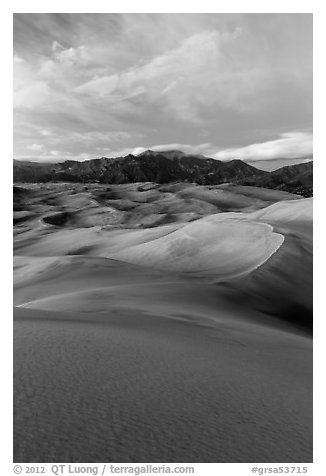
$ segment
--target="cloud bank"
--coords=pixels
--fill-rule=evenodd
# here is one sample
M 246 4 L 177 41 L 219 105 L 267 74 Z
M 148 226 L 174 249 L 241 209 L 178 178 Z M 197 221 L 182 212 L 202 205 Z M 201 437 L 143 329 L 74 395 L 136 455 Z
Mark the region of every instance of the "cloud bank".
M 311 133 L 290 132 L 292 133 L 283 133 L 279 138 L 265 142 L 253 144 L 240 148 L 234 148 L 222 150 L 214 154 L 214 158 L 221 160 L 228 160 L 236 158 L 253 161 L 258 160 L 268 160 L 280 158 L 285 158 L 310 157 L 313 153 L 313 138 Z

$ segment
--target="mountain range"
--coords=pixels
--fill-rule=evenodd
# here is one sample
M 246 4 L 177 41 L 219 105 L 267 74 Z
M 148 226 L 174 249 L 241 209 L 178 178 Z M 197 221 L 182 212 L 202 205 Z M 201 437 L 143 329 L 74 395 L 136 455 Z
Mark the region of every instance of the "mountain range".
M 113 184 L 143 182 L 169 183 L 174 181 L 196 183 L 202 185 L 215 185 L 223 183 L 230 183 L 277 189 L 309 197 L 313 195 L 313 166 L 311 162 L 287 166 L 271 172 L 261 170 L 240 160 L 233 160 L 226 162 L 221 161 L 199 155 L 193 155 L 174 150 L 170 151 L 158 152 L 148 150 L 136 156 L 130 154 L 124 157 L 112 158 L 103 157 L 82 162 L 70 160 L 58 163 L 42 163 L 14 160 L 13 179 L 15 183 L 20 182 L 92 182 Z

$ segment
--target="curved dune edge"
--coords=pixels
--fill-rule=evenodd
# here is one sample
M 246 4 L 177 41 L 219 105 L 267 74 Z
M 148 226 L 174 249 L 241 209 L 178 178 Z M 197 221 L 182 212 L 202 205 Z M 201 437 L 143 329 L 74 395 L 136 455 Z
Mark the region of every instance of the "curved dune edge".
M 247 215 L 230 213 L 228 217 L 222 218 L 218 215 L 211 215 L 206 218 L 182 227 L 174 231 L 168 230 L 165 235 L 148 237 L 145 231 L 143 241 L 141 237 L 142 233 L 138 232 L 135 240 L 136 244 L 132 244 L 132 240 L 120 239 L 120 246 L 116 242 L 114 246 L 117 251 L 110 253 L 104 243 L 97 251 L 96 256 L 89 257 L 61 256 L 38 257 L 16 256 L 14 261 L 15 273 L 15 285 L 20 287 L 32 280 L 48 279 L 53 273 L 60 275 L 74 269 L 90 268 L 89 272 L 93 272 L 93 260 L 103 260 L 97 269 L 98 279 L 96 287 L 103 287 L 103 279 L 107 280 L 108 272 L 104 263 L 112 260 L 129 264 L 142 268 L 152 269 L 161 272 L 183 273 L 204 276 L 214 277 L 214 282 L 221 280 L 227 280 L 246 275 L 263 265 L 277 252 L 284 242 L 284 236 L 280 233 L 273 232 L 273 225 L 248 220 Z M 55 293 L 54 298 L 63 293 Z M 69 289 L 65 289 L 69 295 Z
M 211 216 L 205 221 L 212 222 L 215 231 L 217 221 L 220 226 L 222 222 L 226 227 L 220 227 L 220 237 L 225 239 L 208 247 L 195 241 L 198 227 L 191 226 L 189 231 L 177 234 L 177 244 L 184 247 L 179 235 L 195 248 L 196 256 L 191 260 L 201 266 L 194 268 L 183 268 L 179 263 L 177 257 L 173 257 L 173 267 L 166 256 L 161 256 L 166 262 L 165 264 L 153 263 L 153 256 L 151 252 L 161 249 L 159 245 L 162 238 L 173 245 L 175 241 L 173 236 L 174 232 L 154 240 L 130 247 L 133 254 L 127 259 L 121 260 L 121 257 L 113 256 L 114 260 L 124 261 L 127 266 L 131 264 L 149 269 L 156 267 L 167 272 L 184 272 L 200 276 L 213 277 L 215 283 L 219 281 L 226 281 L 249 274 L 267 262 L 280 248 L 284 241 L 284 235 L 273 232 L 273 226 L 263 223 L 251 222 L 241 217 L 241 232 L 247 224 L 247 230 L 254 232 L 250 235 L 246 235 L 244 243 L 247 250 L 258 248 L 260 252 L 254 257 L 241 248 L 238 250 L 230 245 L 229 239 L 224 243 L 235 220 L 231 216 L 223 220 Z M 19 303 L 16 307 L 42 309 L 60 309 L 72 311 L 80 307 L 77 303 L 83 303 L 82 307 L 91 311 L 102 310 L 112 305 L 112 285 L 104 285 L 107 273 L 105 262 L 109 262 L 110 258 L 93 258 L 94 259 L 104 260 L 102 266 L 97 266 L 98 284 L 87 288 L 83 287 L 74 290 L 69 287 L 64 289 L 52 288 L 51 294 L 41 296 L 37 299 L 28 299 Z M 34 279 L 47 281 L 54 274 L 55 281 L 66 274 L 66 266 L 75 268 L 75 272 L 80 273 L 85 266 L 92 272 L 94 265 L 88 264 L 89 259 L 64 256 L 59 258 L 36 258 L 31 265 L 22 257 L 17 257 L 18 276 L 16 282 L 19 287 L 19 281 L 24 287 L 24 282 L 34 275 Z M 133 251 L 144 248 L 147 253 L 144 259 Z M 201 224 L 200 237 L 210 228 Z M 255 239 L 254 234 L 260 237 L 259 247 Z M 208 253 L 209 261 L 201 259 Z M 217 254 L 211 251 L 216 244 Z M 235 235 L 235 242 L 239 243 L 238 237 Z M 211 233 L 206 239 L 214 238 Z M 193 247 L 188 252 L 193 253 Z M 183 228 L 177 231 L 183 232 Z M 228 247 L 228 253 L 224 252 Z M 151 286 L 150 280 L 147 286 Z
M 139 265 L 162 269 L 167 271 L 206 274 L 212 274 L 223 279 L 228 279 L 246 274 L 259 267 L 267 261 L 282 245 L 285 237 L 279 233 L 274 233 L 272 225 L 256 221 L 248 220 L 246 215 L 229 213 L 222 215 L 212 215 L 208 217 L 186 225 L 178 230 L 152 241 L 128 247 L 109 256 L 111 258 Z

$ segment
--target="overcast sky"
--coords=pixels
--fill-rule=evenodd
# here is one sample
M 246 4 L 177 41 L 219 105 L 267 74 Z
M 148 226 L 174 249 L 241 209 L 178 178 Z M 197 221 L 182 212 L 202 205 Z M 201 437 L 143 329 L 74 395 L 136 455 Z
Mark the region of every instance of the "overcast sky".
M 239 157 L 246 160 L 291 158 L 312 155 L 312 14 L 14 14 L 14 158 L 48 161 L 68 159 L 82 160 L 104 156 L 110 157 L 140 152 L 148 148 L 157 150 L 174 148 L 189 152 L 196 152 L 223 160 Z

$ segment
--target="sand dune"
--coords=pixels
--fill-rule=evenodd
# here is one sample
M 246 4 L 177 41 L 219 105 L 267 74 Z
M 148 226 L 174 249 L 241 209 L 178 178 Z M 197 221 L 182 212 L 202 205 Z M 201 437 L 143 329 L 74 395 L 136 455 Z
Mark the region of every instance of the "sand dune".
M 41 184 L 37 186 L 33 184 L 25 184 L 19 187 L 15 187 L 14 198 L 14 219 L 23 209 L 41 220 L 45 217 L 64 212 L 68 215 L 70 219 L 58 225 L 72 228 L 76 228 L 109 224 L 130 228 L 155 226 L 154 216 L 157 220 L 163 215 L 168 216 L 182 214 L 182 221 L 191 221 L 198 218 L 223 211 L 252 211 L 265 207 L 281 200 L 292 200 L 298 197 L 284 192 L 239 186 L 201 186 L 189 184 L 178 184 L 159 185 L 150 183 L 138 184 L 110 185 L 110 187 L 102 185 L 82 184 Z M 175 216 L 170 221 L 177 222 L 181 217 Z M 148 222 L 149 214 L 153 219 Z
M 283 244 L 283 236 L 273 232 L 272 226 L 235 217 L 231 214 L 223 214 L 198 220 L 162 237 L 143 244 L 129 247 L 113 255 L 114 259 L 165 269 L 184 272 L 214 272 L 215 277 L 228 278 L 247 273 L 264 263 Z
M 302 222 L 307 222 L 312 224 L 313 212 L 313 198 L 305 198 L 307 199 L 302 199 L 276 203 L 262 210 L 252 213 L 252 218 L 256 219 L 260 219 L 264 221 L 271 222 L 275 221 L 278 222 L 284 222 L 288 225 L 293 222 L 301 223 Z
M 287 202 L 281 202 L 265 209 L 252 214 L 253 219 L 271 223 L 275 231 L 282 233 L 285 238 L 284 242 L 277 252 L 262 266 L 258 268 L 244 279 L 235 280 L 225 285 L 235 293 L 238 299 L 242 299 L 248 306 L 249 302 L 254 308 L 293 322 L 297 325 L 312 327 L 313 293 L 313 251 L 312 228 L 312 198 Z
M 15 207 L 26 219 L 16 222 L 14 236 L 14 292 L 15 343 L 14 462 L 96 462 L 107 461 L 146 462 L 311 462 L 312 456 L 311 318 L 312 314 L 312 201 L 276 191 L 232 186 L 204 187 L 188 184 L 159 185 L 148 183 L 106 187 L 94 184 L 46 184 L 18 188 Z M 60 219 L 51 223 L 44 218 L 58 214 Z

